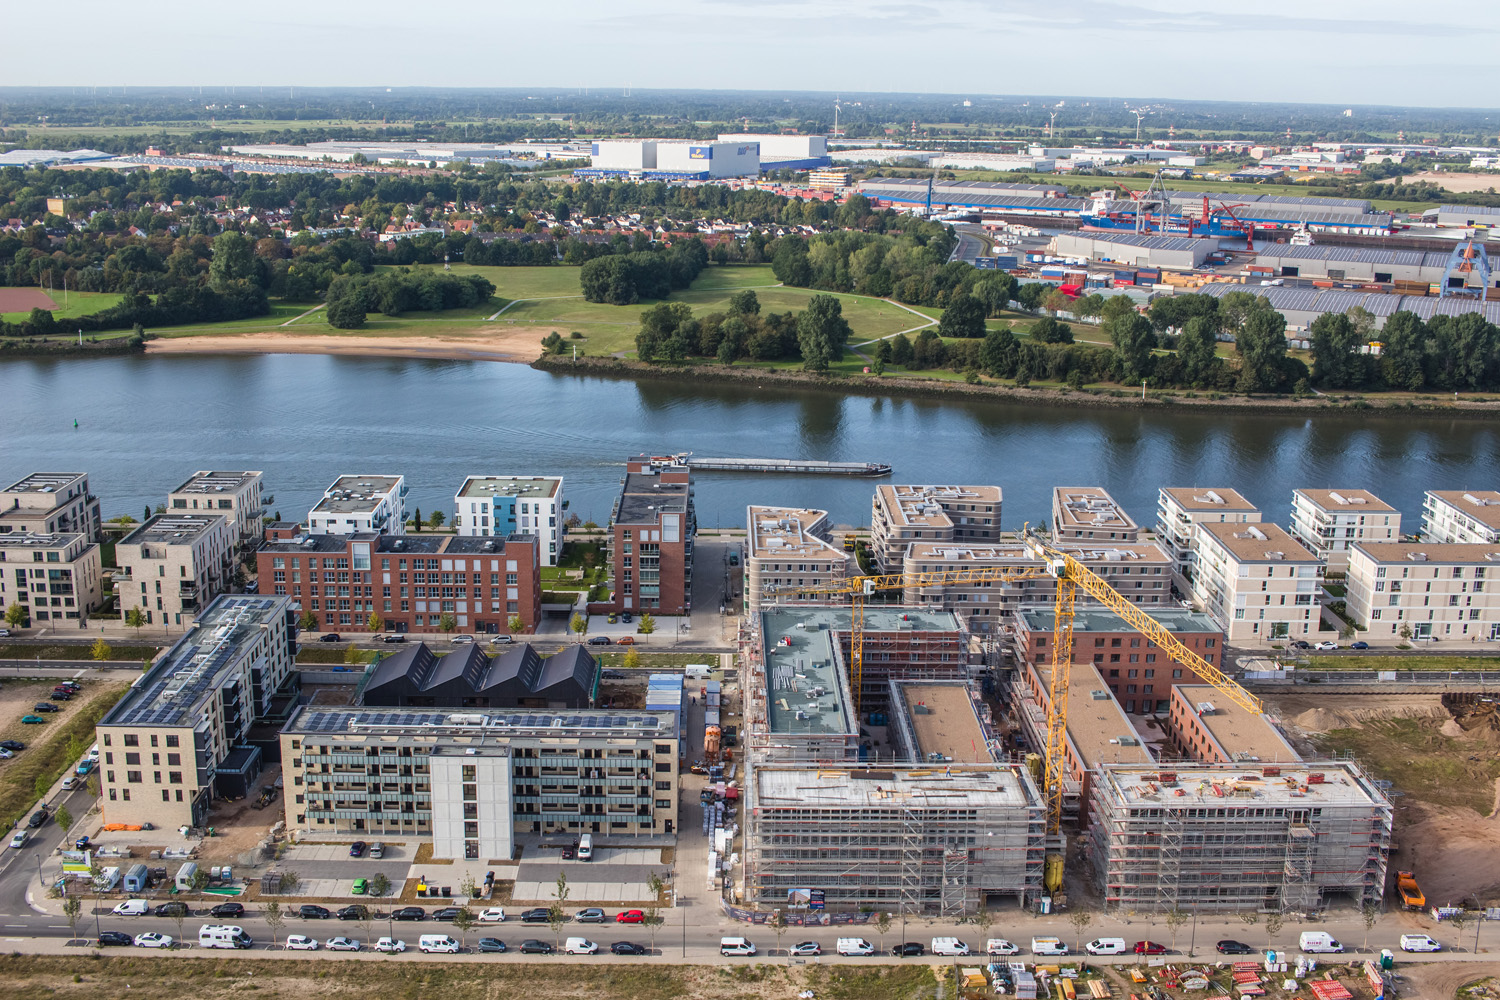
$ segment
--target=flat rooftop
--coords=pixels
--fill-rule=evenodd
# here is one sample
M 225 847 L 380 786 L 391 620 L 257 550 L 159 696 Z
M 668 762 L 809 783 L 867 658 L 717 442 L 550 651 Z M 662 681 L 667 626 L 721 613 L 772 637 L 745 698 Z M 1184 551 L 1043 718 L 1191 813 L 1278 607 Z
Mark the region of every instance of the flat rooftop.
M 465 480 L 457 495 L 464 499 L 485 499 L 497 496 L 510 496 L 526 498 L 555 498 L 562 486 L 562 478 L 556 477 L 471 476 Z
M 211 514 L 168 513 L 154 516 L 123 539 L 119 545 L 125 546 L 143 544 L 180 545 L 191 544 L 205 533 L 226 520 L 223 515 Z
M 1470 490 L 1472 491 L 1429 491 L 1429 495 L 1444 502 L 1448 505 L 1477 522 L 1492 528 L 1500 528 L 1500 491 Z
M 747 548 L 752 558 L 785 557 L 795 559 L 835 559 L 841 563 L 845 562 L 844 553 L 811 532 L 827 520 L 827 512 L 822 510 L 750 505 L 747 509 Z
M 1354 547 L 1360 549 L 1379 563 L 1442 564 L 1450 563 L 1481 564 L 1500 563 L 1500 543 L 1463 543 L 1439 544 L 1424 542 L 1381 543 L 1355 542 Z
M 1301 758 L 1285 739 L 1271 720 L 1264 715 L 1247 711 L 1209 685 L 1181 685 L 1173 687 L 1173 698 L 1183 700 L 1197 715 L 1204 727 L 1229 757 L 1239 762 L 1300 762 Z
M 1368 490 L 1358 489 L 1335 490 L 1323 489 L 1298 489 L 1293 492 L 1305 497 L 1318 507 L 1337 512 L 1365 511 L 1380 512 L 1396 512 L 1395 508 L 1381 500 Z
M 849 768 L 772 766 L 753 768 L 757 804 L 770 807 L 844 807 L 892 810 L 910 805 L 923 808 L 968 807 L 1040 808 L 1039 798 L 1013 767 L 997 766 L 954 765 L 936 769 L 929 765 L 909 767 Z
M 1086 530 L 1135 530 L 1138 526 L 1103 487 L 1056 487 L 1054 491 L 1053 507 L 1058 527 L 1065 529 Z
M 171 493 L 207 494 L 212 493 L 234 493 L 262 476 L 263 472 L 255 471 L 234 472 L 230 471 L 199 471 Z
M 290 539 L 279 541 L 266 540 L 257 551 L 276 554 L 303 554 L 314 555 L 347 552 L 350 544 L 357 541 L 373 542 L 381 536 L 371 532 L 360 532 L 347 535 L 301 533 Z
M 989 763 L 992 759 L 970 695 L 964 683 L 926 684 L 896 682 L 901 698 L 901 707 L 906 715 L 917 745 L 918 763 L 922 763 L 930 754 L 939 754 L 955 762 Z
M 244 653 L 262 631 L 287 614 L 290 598 L 254 595 L 220 595 L 203 610 L 181 639 L 169 649 L 103 718 L 100 726 L 135 726 L 192 727 L 199 723 L 204 702 L 230 679 Z
M 468 742 L 522 737 L 563 738 L 675 738 L 678 734 L 674 711 L 557 710 L 552 712 L 532 710 L 472 712 L 440 711 L 391 711 L 303 705 L 297 709 L 282 728 L 281 733 L 321 734 L 364 737 L 393 736 L 408 738 L 448 738 Z
M 973 508 L 969 505 L 982 505 L 985 510 L 1002 502 L 1002 489 L 997 486 L 961 486 L 881 485 L 876 488 L 883 506 L 896 526 L 929 527 L 949 526 L 953 523 L 947 510 L 962 511 Z
M 1390 802 L 1355 763 L 1322 761 L 1271 765 L 1280 774 L 1264 775 L 1269 765 L 1182 763 L 1167 768 L 1160 765 L 1135 766 L 1104 764 L 1095 778 L 1094 789 L 1105 789 L 1116 799 L 1126 803 L 1169 804 L 1177 808 L 1195 808 L 1207 804 L 1219 809 L 1260 808 L 1268 804 L 1294 805 L 1300 808 L 1336 805 L 1390 808 Z M 1175 783 L 1163 784 L 1158 776 L 1163 772 L 1175 774 Z
M 69 486 L 85 477 L 85 473 L 58 473 L 40 472 L 31 474 L 4 489 L 4 493 L 55 493 L 62 492 Z
M 1283 528 L 1271 522 L 1245 523 L 1204 522 L 1200 526 L 1201 530 L 1212 538 L 1241 562 L 1288 562 L 1319 563 L 1318 559 Z
M 32 549 L 64 548 L 86 537 L 80 533 L 47 533 L 25 532 L 0 533 L 0 548 L 21 550 Z
M 834 632 L 851 628 L 850 610 L 775 606 L 761 612 L 767 691 L 768 731 L 780 735 L 830 735 L 858 733 L 857 723 L 852 714 L 844 664 Z
M 1084 767 L 1090 771 L 1105 763 L 1151 763 L 1153 759 L 1140 740 L 1131 721 L 1114 698 L 1099 670 L 1092 663 L 1074 663 L 1070 669 L 1067 711 L 1067 735 Z M 1029 667 L 1038 675 L 1045 689 L 1050 684 L 1051 673 L 1050 664 L 1033 664 Z
M 1222 630 L 1211 616 L 1205 613 L 1178 607 L 1152 608 L 1147 614 L 1170 632 L 1222 634 Z M 1074 632 L 1135 632 L 1134 628 L 1115 612 L 1102 608 L 1078 606 L 1075 610 Z M 1055 611 L 1050 608 L 1022 608 L 1015 613 L 1028 631 L 1049 632 L 1055 629 Z
M 313 509 L 313 513 L 361 513 L 372 512 L 403 482 L 400 476 L 360 475 L 340 476 L 328 489 Z
M 688 507 L 690 485 L 683 483 L 663 482 L 660 476 L 627 472 L 616 518 L 616 524 L 657 524 L 661 513 L 685 513 Z
M 1182 509 L 1193 512 L 1208 511 L 1257 511 L 1256 507 L 1237 491 L 1226 487 L 1214 488 L 1163 488 L 1161 492 L 1172 498 Z
M 1044 562 L 1031 554 L 1022 542 L 1017 541 L 988 544 L 965 544 L 953 542 L 915 542 L 908 548 L 908 561 L 925 560 L 933 562 L 1032 566 L 1041 569 Z M 1052 543 L 1053 547 L 1073 555 L 1085 564 L 1151 562 L 1166 564 L 1172 560 L 1156 542 L 1118 542 L 1064 538 Z

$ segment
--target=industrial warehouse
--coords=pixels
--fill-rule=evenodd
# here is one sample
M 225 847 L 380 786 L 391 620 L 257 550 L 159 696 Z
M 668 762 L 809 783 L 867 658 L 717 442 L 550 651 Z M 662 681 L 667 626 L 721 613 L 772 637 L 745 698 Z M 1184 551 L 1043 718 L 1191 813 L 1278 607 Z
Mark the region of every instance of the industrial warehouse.
M 591 165 L 574 171 L 577 177 L 595 179 L 620 178 L 641 180 L 698 181 L 750 177 L 776 170 L 808 170 L 830 165 L 825 136 L 726 134 L 713 141 L 650 139 L 595 140 L 590 149 Z

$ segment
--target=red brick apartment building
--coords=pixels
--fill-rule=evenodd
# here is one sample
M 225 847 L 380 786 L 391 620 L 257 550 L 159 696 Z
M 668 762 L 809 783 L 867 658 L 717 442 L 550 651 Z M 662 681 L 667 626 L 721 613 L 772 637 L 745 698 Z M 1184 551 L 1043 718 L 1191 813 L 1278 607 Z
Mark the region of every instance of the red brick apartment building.
M 256 553 L 260 593 L 290 596 L 300 611 L 312 611 L 323 630 L 365 632 L 371 613 L 381 616 L 385 630 L 400 633 L 438 633 L 445 615 L 452 615 L 456 632 L 493 634 L 509 632 L 509 618 L 519 615 L 525 632 L 533 632 L 541 618 L 538 538 L 532 535 L 514 535 L 506 538 L 375 534 L 317 535 L 297 533 L 296 526 L 282 523 L 267 528 L 267 540 Z
M 642 455 L 627 459 L 627 471 L 610 520 L 610 562 L 612 570 L 612 594 L 609 601 L 591 606 L 591 610 L 679 615 L 691 610 L 692 561 L 696 526 L 690 470 L 675 457 L 650 457 Z

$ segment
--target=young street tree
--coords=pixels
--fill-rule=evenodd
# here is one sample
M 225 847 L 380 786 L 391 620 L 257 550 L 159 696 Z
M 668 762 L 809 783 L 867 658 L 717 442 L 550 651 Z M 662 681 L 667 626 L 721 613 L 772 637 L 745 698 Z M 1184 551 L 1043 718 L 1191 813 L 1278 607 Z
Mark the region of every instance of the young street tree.
M 655 632 L 656 624 L 653 616 L 648 613 L 641 613 L 636 630 L 641 634 L 649 635 Z
M 1175 951 L 1176 935 L 1181 926 L 1188 922 L 1190 915 L 1175 905 L 1172 910 L 1168 911 L 1164 918 L 1170 933 L 1172 946 Z
M 1074 928 L 1077 934 L 1075 949 L 1082 951 L 1082 938 L 1084 933 L 1094 920 L 1094 914 L 1092 910 L 1082 906 L 1069 910 L 1067 918 Z
M 263 918 L 266 923 L 274 944 L 279 938 L 284 922 L 281 906 L 278 901 L 272 900 L 263 906 Z
M 129 608 L 124 617 L 124 624 L 135 629 L 139 632 L 146 622 L 144 613 L 139 607 Z
M 588 625 L 587 617 L 581 613 L 574 613 L 571 618 L 569 625 L 570 629 L 576 634 L 581 635 L 587 631 Z
M 560 947 L 560 935 L 567 918 L 563 907 L 569 896 L 569 889 L 566 874 L 560 870 L 557 878 L 554 890 L 554 899 L 547 909 L 548 923 L 554 935 L 554 947 Z
M 97 638 L 91 648 L 91 656 L 94 661 L 108 661 L 113 655 L 112 650 L 108 643 L 102 637 Z
M 5 621 L 7 625 L 12 628 L 19 628 L 23 626 L 26 620 L 26 612 L 24 608 L 17 603 L 12 603 L 7 608 L 5 614 Z
M 467 933 L 473 928 L 475 921 L 474 914 L 464 907 L 459 909 L 452 921 L 453 926 L 459 931 L 461 938 L 461 943 L 465 948 L 467 944 Z
M 299 620 L 299 626 L 302 631 L 312 632 L 318 629 L 319 623 L 316 615 L 310 610 L 304 610 Z
M 661 897 L 666 888 L 665 883 L 660 874 L 653 872 L 648 879 L 648 887 L 651 893 L 651 903 L 646 907 L 644 922 L 650 935 L 651 947 L 654 952 L 654 940 L 657 929 L 665 922 L 660 912 L 661 906 Z

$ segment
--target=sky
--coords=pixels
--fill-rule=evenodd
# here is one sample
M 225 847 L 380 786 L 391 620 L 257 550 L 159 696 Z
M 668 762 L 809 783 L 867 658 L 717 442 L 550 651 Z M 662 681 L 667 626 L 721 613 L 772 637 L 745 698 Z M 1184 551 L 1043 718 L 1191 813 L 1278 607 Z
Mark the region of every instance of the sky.
M 1500 27 L 1493 0 L 1117 0 L 565 0 L 551 3 L 514 0 L 261 0 L 251 5 L 154 0 L 148 10 L 113 0 L 71 0 L 65 18 L 110 54 L 105 58 L 62 58 L 49 46 L 14 46 L 0 66 L 0 85 L 371 86 L 665 88 L 976 94 L 1056 93 L 1217 100 L 1467 107 L 1494 107 L 1500 68 L 1492 54 Z M 51 37 L 59 11 L 46 4 L 18 4 L 5 15 L 10 38 Z

